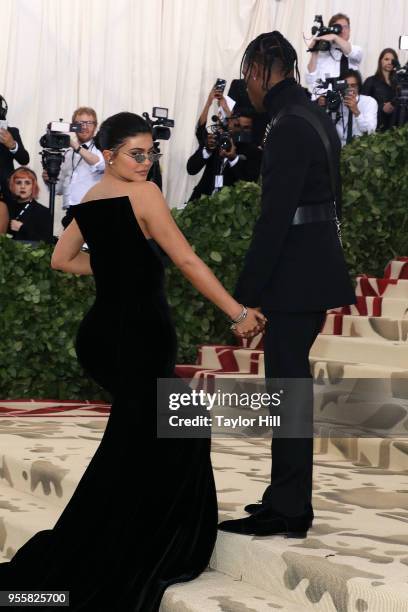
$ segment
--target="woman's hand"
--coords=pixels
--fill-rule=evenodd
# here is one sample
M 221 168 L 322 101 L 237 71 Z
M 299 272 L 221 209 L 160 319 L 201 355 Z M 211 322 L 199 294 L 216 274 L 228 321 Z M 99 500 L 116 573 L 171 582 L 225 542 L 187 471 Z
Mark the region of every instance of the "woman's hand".
M 392 113 L 395 109 L 391 102 L 385 102 L 383 106 L 383 112 L 387 113 L 388 114 Z
M 14 219 L 12 221 L 11 219 L 10 226 L 11 230 L 14 231 L 18 232 L 22 226 L 23 224 L 22 222 Z
M 261 313 L 259 309 L 248 308 L 248 313 L 246 318 L 242 322 L 235 324 L 233 330 L 235 334 L 239 337 L 244 338 L 251 338 L 263 332 L 267 321 L 266 317 Z

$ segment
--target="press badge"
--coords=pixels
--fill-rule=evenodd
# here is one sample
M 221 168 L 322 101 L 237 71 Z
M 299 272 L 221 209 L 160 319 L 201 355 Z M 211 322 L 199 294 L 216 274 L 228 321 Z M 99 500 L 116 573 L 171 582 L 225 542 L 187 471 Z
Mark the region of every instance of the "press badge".
M 223 187 L 223 175 L 215 175 L 215 183 L 214 185 L 215 189 L 219 189 Z

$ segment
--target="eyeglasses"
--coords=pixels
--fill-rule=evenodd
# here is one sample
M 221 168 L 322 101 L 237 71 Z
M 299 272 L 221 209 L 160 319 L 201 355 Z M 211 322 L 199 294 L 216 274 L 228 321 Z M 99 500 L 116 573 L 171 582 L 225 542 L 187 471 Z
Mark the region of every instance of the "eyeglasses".
M 162 155 L 161 153 L 154 152 L 150 152 L 146 154 L 144 153 L 138 152 L 132 153 L 122 152 L 126 155 L 130 157 L 135 161 L 140 164 L 144 163 L 147 159 L 151 162 L 153 163 L 158 162 Z
M 90 121 L 79 121 L 78 123 L 82 126 L 91 126 L 96 125 L 96 122 L 94 121 L 88 120 Z

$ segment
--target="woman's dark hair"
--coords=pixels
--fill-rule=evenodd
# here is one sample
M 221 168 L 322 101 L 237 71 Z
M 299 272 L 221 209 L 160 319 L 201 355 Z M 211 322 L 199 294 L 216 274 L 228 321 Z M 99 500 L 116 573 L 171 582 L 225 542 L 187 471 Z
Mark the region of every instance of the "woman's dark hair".
M 392 48 L 386 48 L 381 51 L 378 61 L 377 69 L 375 75 L 378 79 L 385 81 L 385 80 L 381 65 L 381 62 L 384 56 L 388 53 L 392 54 L 394 58 L 399 63 L 399 59 L 396 51 Z
M 143 133 L 152 133 L 150 126 L 144 118 L 136 114 L 129 112 L 120 112 L 110 117 L 103 121 L 97 134 L 94 141 L 98 149 L 102 151 L 106 149 L 112 150 L 121 146 L 127 138 L 136 136 Z
M 244 53 L 241 64 L 241 75 L 244 70 L 249 73 L 252 67 L 255 62 L 263 66 L 263 86 L 266 90 L 273 69 L 276 65 L 280 69 L 285 77 L 291 76 L 295 73 L 295 78 L 299 83 L 300 79 L 297 54 L 294 48 L 288 40 L 278 31 L 261 34 L 249 44 Z
M 360 93 L 362 89 L 362 78 L 361 73 L 357 70 L 356 70 L 349 68 L 342 73 L 342 79 L 345 79 L 349 77 L 353 77 L 357 80 L 358 92 Z

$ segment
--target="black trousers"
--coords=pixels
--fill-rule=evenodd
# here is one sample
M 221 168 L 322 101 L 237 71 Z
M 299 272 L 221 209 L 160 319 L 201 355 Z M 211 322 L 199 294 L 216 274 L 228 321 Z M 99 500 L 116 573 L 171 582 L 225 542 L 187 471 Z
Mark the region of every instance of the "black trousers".
M 306 383 L 308 391 L 303 393 L 298 405 L 292 415 L 302 411 L 313 411 L 313 382 L 310 370 L 309 352 L 324 322 L 325 312 L 288 313 L 263 310 L 268 322 L 264 339 L 265 373 L 267 379 L 280 378 L 293 378 L 310 379 L 310 386 Z M 297 516 L 307 513 L 314 517 L 311 503 L 313 458 L 313 437 L 275 437 L 272 442 L 272 460 L 271 483 L 264 492 L 262 500 L 264 505 L 286 516 Z M 308 415 L 313 418 L 312 412 Z

